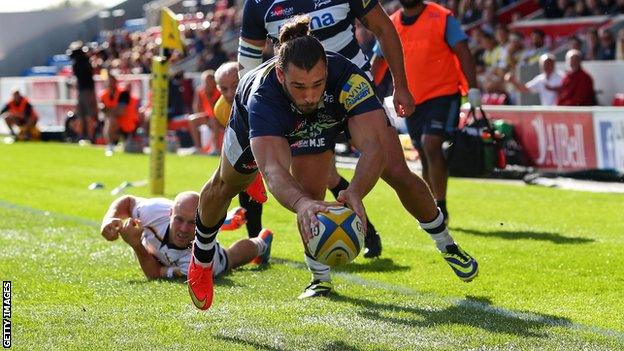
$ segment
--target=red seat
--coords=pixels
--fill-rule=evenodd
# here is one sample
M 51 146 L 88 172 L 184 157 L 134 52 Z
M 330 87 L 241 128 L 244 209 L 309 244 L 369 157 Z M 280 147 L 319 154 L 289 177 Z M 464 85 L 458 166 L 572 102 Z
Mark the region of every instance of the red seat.
M 614 98 L 612 104 L 614 106 L 624 106 L 624 93 L 616 93 L 614 96 Z

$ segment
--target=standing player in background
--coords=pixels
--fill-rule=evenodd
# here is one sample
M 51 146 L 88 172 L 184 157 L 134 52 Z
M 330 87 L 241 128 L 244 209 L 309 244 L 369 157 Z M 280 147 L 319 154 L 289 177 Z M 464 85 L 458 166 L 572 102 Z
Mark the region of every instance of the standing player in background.
M 238 71 L 238 64 L 235 62 L 227 62 L 222 65 L 216 70 L 215 75 L 216 85 L 221 94 L 214 107 L 214 112 L 215 120 L 218 125 L 218 133 L 222 135 L 228 123 L 237 87 L 239 82 Z M 258 236 L 263 231 L 271 232 L 267 229 L 262 229 L 262 213 L 263 207 L 262 203 L 266 201 L 266 191 L 260 174 L 258 174 L 255 181 L 250 185 L 246 191 L 240 192 L 238 196 L 240 204 L 246 211 L 246 227 L 250 238 Z
M 412 113 L 414 104 L 407 85 L 400 41 L 387 15 L 377 0 L 288 0 L 284 1 L 246 1 L 243 12 L 243 19 L 238 54 L 240 77 L 262 63 L 262 51 L 268 35 L 276 44 L 280 27 L 294 15 L 307 14 L 311 19 L 310 25 L 313 35 L 320 40 L 325 49 L 342 55 L 366 72 L 370 69 L 369 61 L 362 51 L 355 37 L 355 22 L 356 18 L 375 34 L 387 56 L 394 82 L 394 105 L 400 116 L 406 116 Z M 381 255 L 381 241 L 378 233 L 370 221 L 368 221 L 364 257 L 371 258 Z M 328 186 L 334 197 L 349 186 L 347 180 L 339 175 L 334 165 L 330 171 Z M 396 137 L 393 132 L 387 137 Z
M 339 133 L 346 131 L 361 153 L 351 184 L 339 194 L 338 200 L 351 208 L 365 224 L 366 218 L 362 200 L 381 176 L 395 191 L 405 208 L 430 235 L 442 256 L 461 280 L 470 281 L 476 277 L 478 270 L 477 262 L 454 242 L 425 182 L 408 169 L 397 137 L 390 138 L 387 130 L 393 130 L 366 74 L 343 56 L 325 51 L 319 40 L 309 34 L 310 17 L 300 15 L 280 28 L 280 43 L 278 55 L 243 77 L 239 85 L 224 142 L 223 155 L 218 168 L 202 189 L 196 220 L 196 238 L 188 274 L 188 289 L 196 308 L 207 309 L 212 305 L 213 293 L 212 274 L 216 235 L 224 220 L 231 199 L 253 182 L 259 169 L 263 175 L 272 194 L 284 207 L 297 214 L 297 225 L 303 238 L 311 237 L 313 228 L 318 224 L 317 213 L 326 211 L 330 204 L 323 201 L 327 187 L 326 175 L 333 163 L 333 147 Z M 329 268 L 306 255 L 305 259 L 313 274 L 313 281 L 299 297 L 325 296 L 333 289 Z
M 120 237 L 133 249 L 145 276 L 149 279 L 185 277 L 191 257 L 191 245 L 194 238 L 195 226 L 195 215 L 199 198 L 199 193 L 189 191 L 178 194 L 173 201 L 163 198 L 143 198 L 127 195 L 119 198 L 112 202 L 102 221 L 100 232 L 105 239 L 113 241 Z M 227 271 L 255 260 L 260 263 L 267 263 L 269 259 L 272 235 L 268 235 L 261 238 L 238 240 L 229 249 L 224 249 L 217 242 L 213 259 L 214 265 L 213 274 L 217 276 Z M 243 222 L 232 217 L 240 216 L 234 211 L 228 213 L 226 222 L 241 223 Z
M 82 121 L 79 139 L 84 140 L 88 140 L 95 144 L 95 131 L 97 123 L 97 101 L 95 91 L 95 85 L 93 77 L 93 69 L 86 53 L 87 48 L 79 41 L 71 44 L 69 50 L 69 56 L 72 60 L 72 70 L 76 80 L 76 87 L 78 95 L 75 115 Z
M 437 204 L 444 215 L 447 223 L 449 218 L 446 203 L 446 196 L 448 177 L 448 170 L 442 147 L 443 143 L 458 126 L 462 91 L 467 92 L 469 101 L 472 107 L 479 107 L 481 103 L 481 94 L 477 86 L 475 64 L 467 43 L 468 37 L 461 29 L 459 23 L 448 9 L 434 3 L 417 0 L 400 0 L 403 10 L 398 11 L 390 17 L 403 43 L 403 49 L 410 92 L 415 99 L 416 107 L 414 113 L 405 120 L 412 142 L 419 152 L 423 177 L 431 188 Z M 373 73 L 375 77 L 384 76 L 379 72 L 384 66 L 380 59 L 381 51 L 373 57 Z

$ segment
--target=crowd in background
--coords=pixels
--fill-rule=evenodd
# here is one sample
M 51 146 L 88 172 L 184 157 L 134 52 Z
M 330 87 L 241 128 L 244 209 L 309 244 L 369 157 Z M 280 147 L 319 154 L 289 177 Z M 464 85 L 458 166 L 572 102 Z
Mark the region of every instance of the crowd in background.
M 600 30 L 593 28 L 570 37 L 566 40 L 554 40 L 548 37 L 540 30 L 535 30 L 527 36 L 511 30 L 509 25 L 497 22 L 496 13 L 499 9 L 513 2 L 512 0 L 439 0 L 438 2 L 451 10 L 466 29 L 470 38 L 470 47 L 476 59 L 480 86 L 484 93 L 507 94 L 506 103 L 516 103 L 512 86 L 505 81 L 505 76 L 516 72 L 518 65 L 537 63 L 540 56 L 556 49 L 562 53 L 569 49 L 576 49 L 582 52 L 584 60 L 607 60 L 624 59 L 624 28 L 615 33 L 608 29 Z M 192 59 L 194 70 L 198 72 L 219 67 L 222 63 L 236 59 L 236 48 L 241 22 L 241 9 L 236 7 L 236 2 L 221 0 L 209 11 L 183 15 L 186 51 L 184 55 L 175 52 L 171 62 Z M 131 74 L 150 73 L 152 57 L 158 54 L 157 33 L 152 30 L 131 33 L 124 30 L 102 33 L 103 40 L 88 44 L 88 55 L 95 74 L 105 69 L 115 74 Z M 540 0 L 546 18 L 553 18 L 624 13 L 624 0 Z M 356 35 L 365 53 L 371 58 L 375 37 L 359 23 L 356 27 Z M 389 14 L 399 8 L 398 1 L 381 1 Z M 267 45 L 267 56 L 271 56 L 270 45 Z M 514 14 L 513 20 L 521 19 L 519 14 Z

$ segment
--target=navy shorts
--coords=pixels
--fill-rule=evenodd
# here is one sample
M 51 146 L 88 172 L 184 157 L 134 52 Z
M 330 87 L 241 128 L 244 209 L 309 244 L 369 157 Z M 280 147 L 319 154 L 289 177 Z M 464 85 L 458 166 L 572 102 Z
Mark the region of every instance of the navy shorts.
M 421 140 L 423 135 L 438 135 L 446 137 L 450 135 L 458 126 L 461 97 L 459 93 L 451 95 L 443 96 L 430 99 L 416 106 L 414 113 L 406 119 L 407 128 L 414 147 L 421 148 L 422 146 Z

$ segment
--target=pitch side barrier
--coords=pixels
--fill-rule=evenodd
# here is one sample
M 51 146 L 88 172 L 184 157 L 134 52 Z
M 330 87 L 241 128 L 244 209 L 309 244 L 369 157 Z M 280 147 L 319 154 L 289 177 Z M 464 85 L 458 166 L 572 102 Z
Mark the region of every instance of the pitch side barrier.
M 74 110 L 77 103 L 77 92 L 73 84 L 74 78 L 63 76 L 51 76 L 47 77 L 6 77 L 0 78 L 0 104 L 4 105 L 9 100 L 12 88 L 18 88 L 29 100 L 39 115 L 38 126 L 43 130 L 56 130 L 64 127 L 65 120 L 67 112 Z M 142 106 L 147 103 L 150 74 L 128 74 L 126 75 L 118 75 L 118 82 L 130 87 L 133 95 L 138 97 Z M 98 75 L 94 75 L 96 96 L 105 88 L 105 80 Z M 185 73 L 185 77 L 193 79 L 194 87 L 200 85 L 200 72 Z M 5 123 L 0 123 L 0 134 L 8 133 Z
M 523 148 L 524 154 L 532 166 L 541 169 L 559 171 L 566 171 L 590 169 L 616 169 L 624 172 L 624 107 L 561 107 L 525 106 L 483 106 L 491 120 L 503 119 L 514 125 L 514 136 Z M 462 116 L 467 113 L 468 109 L 462 109 Z

